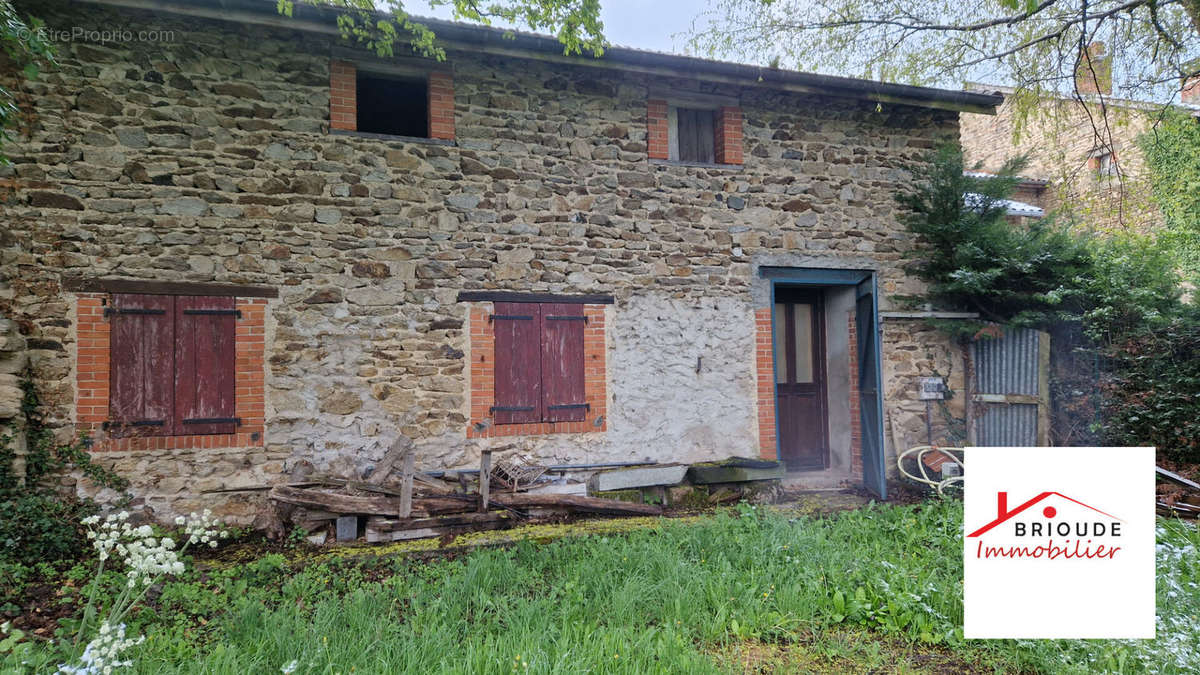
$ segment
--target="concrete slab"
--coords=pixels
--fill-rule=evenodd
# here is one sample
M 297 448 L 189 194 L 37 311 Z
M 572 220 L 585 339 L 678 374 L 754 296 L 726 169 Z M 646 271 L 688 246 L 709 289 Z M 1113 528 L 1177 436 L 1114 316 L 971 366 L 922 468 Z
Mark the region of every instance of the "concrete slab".
M 589 489 L 591 493 L 606 492 L 646 487 L 675 485 L 681 482 L 686 474 L 689 467 L 683 464 L 675 465 L 640 467 L 607 471 L 595 474 L 589 481 Z
M 355 541 L 358 537 L 358 516 L 342 516 L 337 518 L 336 523 L 336 541 L 341 542 Z
M 733 483 L 740 482 L 783 479 L 786 475 L 785 468 L 781 464 L 773 468 L 753 468 L 734 466 L 727 466 L 716 464 L 700 464 L 690 467 L 687 474 L 688 479 L 695 484 Z
M 782 481 L 783 488 L 791 490 L 839 490 L 861 483 L 861 478 L 857 479 L 848 473 L 831 470 L 826 471 L 794 472 L 786 474 Z
M 540 485 L 525 491 L 530 494 L 555 494 L 578 495 L 587 496 L 588 490 L 586 483 L 548 483 L 543 485 Z

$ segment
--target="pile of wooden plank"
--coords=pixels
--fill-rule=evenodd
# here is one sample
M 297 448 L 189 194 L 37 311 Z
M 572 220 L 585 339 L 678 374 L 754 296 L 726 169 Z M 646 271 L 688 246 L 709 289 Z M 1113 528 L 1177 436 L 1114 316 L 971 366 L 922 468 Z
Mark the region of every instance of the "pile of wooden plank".
M 1200 484 L 1170 471 L 1156 466 L 1157 477 L 1164 482 L 1183 489 L 1169 491 L 1174 494 L 1160 494 L 1156 502 L 1157 512 L 1163 515 L 1171 515 L 1183 518 L 1200 518 Z
M 452 536 L 466 532 L 505 528 L 534 519 L 573 513 L 612 515 L 660 515 L 661 507 L 566 493 L 577 491 L 566 485 L 528 483 L 521 485 L 511 477 L 541 475 L 537 470 L 522 473 L 511 460 L 494 471 L 492 454 L 503 450 L 483 451 L 475 487 L 460 479 L 457 490 L 441 479 L 415 471 L 414 452 L 411 443 L 396 443 L 373 473 L 364 481 L 318 476 L 293 476 L 293 482 L 267 487 L 269 500 L 275 506 L 269 519 L 278 535 L 292 527 L 315 531 L 335 530 L 337 541 L 353 541 L 364 535 L 368 542 L 392 541 L 439 536 Z M 492 488 L 493 474 L 499 475 L 508 492 L 494 492 Z M 398 482 L 388 481 L 396 466 L 401 468 Z

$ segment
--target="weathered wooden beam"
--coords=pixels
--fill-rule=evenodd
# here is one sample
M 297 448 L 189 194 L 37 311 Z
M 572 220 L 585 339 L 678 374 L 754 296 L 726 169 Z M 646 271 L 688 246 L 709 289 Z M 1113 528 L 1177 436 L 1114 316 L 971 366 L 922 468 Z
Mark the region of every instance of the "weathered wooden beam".
M 398 541 L 454 535 L 490 530 L 501 529 L 508 527 L 513 523 L 512 519 L 504 517 L 500 514 L 469 514 L 476 516 L 492 516 L 491 519 L 454 525 L 430 525 L 426 527 L 403 529 L 392 529 L 385 519 L 377 518 L 368 519 L 366 538 L 368 542 L 377 542 Z
M 232 487 L 220 488 L 202 491 L 201 494 L 210 494 L 236 492 L 257 491 L 261 491 L 270 490 L 276 487 L 297 487 L 297 488 L 321 486 L 327 484 L 323 481 L 303 481 L 301 482 L 295 482 L 251 485 L 239 487 Z
M 367 482 L 375 484 L 383 482 L 390 474 L 396 464 L 401 462 L 406 454 L 413 446 L 412 440 L 404 436 L 399 436 L 392 444 L 372 473 L 366 478 Z
M 411 517 L 412 511 L 413 487 L 415 453 L 411 445 L 404 455 L 402 466 L 402 475 L 399 516 L 402 518 L 407 518 Z
M 637 504 L 615 500 L 574 495 L 517 493 L 519 494 L 497 494 L 491 498 L 491 502 L 507 507 L 552 507 L 585 512 L 618 515 L 661 515 L 662 507 L 648 504 Z
M 481 454 L 480 485 L 480 496 L 479 511 L 482 513 L 488 511 L 490 486 L 490 477 L 492 461 L 492 451 L 484 449 Z
M 147 294 L 164 295 L 191 295 L 278 298 L 278 289 L 268 286 L 202 282 L 181 282 L 134 279 L 87 278 L 69 277 L 62 280 L 62 288 L 67 291 Z
M 488 497 L 488 504 L 510 508 L 533 507 L 546 507 L 564 510 L 615 515 L 660 515 L 662 507 L 573 495 L 541 494 L 513 494 L 497 493 Z M 399 499 L 379 496 L 350 496 L 297 488 L 279 487 L 271 490 L 270 498 L 283 503 L 343 514 L 376 515 L 394 517 L 399 513 Z M 413 515 L 429 515 L 467 512 L 478 505 L 475 500 L 446 497 L 413 498 Z
M 457 302 L 531 302 L 554 303 L 595 304 L 611 304 L 615 302 L 614 296 L 606 294 L 571 294 L 529 293 L 505 291 L 460 291 L 457 297 Z
M 1169 482 L 1185 487 L 1200 491 L 1200 484 L 1193 481 L 1168 470 L 1156 466 L 1156 472 L 1157 476 Z
M 297 488 L 285 487 L 273 488 L 268 496 L 273 500 L 286 504 L 327 511 L 340 514 L 360 514 L 393 515 L 399 513 L 399 500 L 389 497 L 372 496 L 368 497 L 344 495 Z
M 1051 344 L 1051 337 L 1048 332 L 1038 331 L 1038 374 L 1037 421 L 1036 439 L 1039 446 L 1045 447 L 1050 446 L 1051 399 L 1050 384 Z
M 371 517 L 371 523 L 374 528 L 381 531 L 393 531 L 443 526 L 466 525 L 482 523 L 489 523 L 502 520 L 513 520 L 513 516 L 506 512 L 490 512 L 486 513 L 469 513 L 453 514 L 426 518 L 408 519 L 393 519 L 378 517 Z

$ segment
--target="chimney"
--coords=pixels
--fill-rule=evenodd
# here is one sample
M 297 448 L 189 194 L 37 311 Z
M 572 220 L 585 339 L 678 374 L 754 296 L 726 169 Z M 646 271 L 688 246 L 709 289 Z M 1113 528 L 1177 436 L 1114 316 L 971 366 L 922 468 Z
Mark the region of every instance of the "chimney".
M 997 492 L 997 518 L 1003 518 L 1007 513 L 1007 492 Z
M 1200 72 L 1196 72 L 1184 79 L 1180 94 L 1181 102 L 1185 104 L 1200 105 Z
M 1081 53 L 1079 63 L 1076 69 L 1075 76 L 1076 90 L 1080 95 L 1094 94 L 1112 95 L 1112 60 L 1104 42 L 1093 42 Z

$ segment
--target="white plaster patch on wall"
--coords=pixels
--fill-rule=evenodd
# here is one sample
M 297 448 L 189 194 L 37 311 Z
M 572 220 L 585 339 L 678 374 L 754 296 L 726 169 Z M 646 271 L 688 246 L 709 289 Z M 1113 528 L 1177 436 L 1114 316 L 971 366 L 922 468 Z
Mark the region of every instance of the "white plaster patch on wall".
M 676 299 L 662 294 L 637 295 L 608 310 L 607 317 L 609 415 L 606 432 L 466 439 L 452 433 L 417 441 L 418 466 L 427 469 L 478 467 L 480 448 L 514 446 L 517 452 L 546 464 L 565 464 L 639 461 L 694 462 L 737 455 L 754 457 L 757 453 L 754 353 L 754 315 L 749 298 Z
M 673 299 L 663 295 L 638 295 L 616 307 L 609 366 L 612 389 L 608 441 L 612 454 L 648 456 L 659 461 L 696 461 L 732 455 L 756 456 L 755 434 L 754 315 L 748 298 L 706 298 L 698 301 Z

